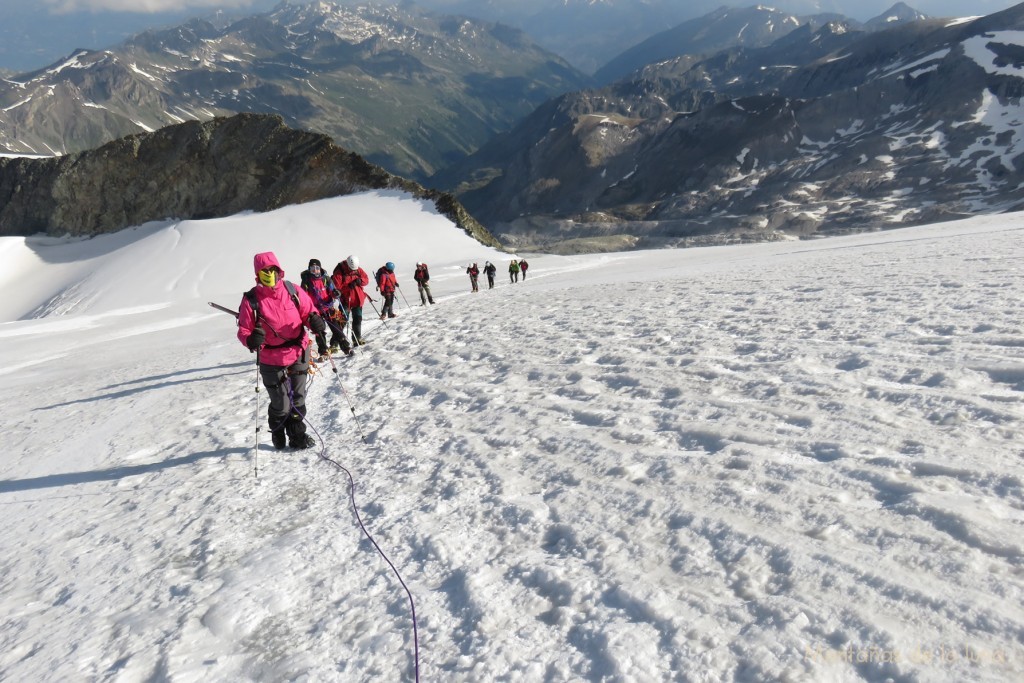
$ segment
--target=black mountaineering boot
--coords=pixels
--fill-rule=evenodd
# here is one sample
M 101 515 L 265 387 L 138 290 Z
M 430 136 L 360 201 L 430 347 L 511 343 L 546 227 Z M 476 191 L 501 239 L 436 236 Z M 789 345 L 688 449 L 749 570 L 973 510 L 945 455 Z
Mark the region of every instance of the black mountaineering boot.
M 316 445 L 316 442 L 314 438 L 308 434 L 304 434 L 292 438 L 288 446 L 293 449 L 307 449 Z
M 271 432 L 271 436 L 273 445 L 276 449 L 280 450 L 285 448 L 287 436 L 286 427 L 286 418 L 277 417 L 271 413 L 268 417 L 268 425 Z

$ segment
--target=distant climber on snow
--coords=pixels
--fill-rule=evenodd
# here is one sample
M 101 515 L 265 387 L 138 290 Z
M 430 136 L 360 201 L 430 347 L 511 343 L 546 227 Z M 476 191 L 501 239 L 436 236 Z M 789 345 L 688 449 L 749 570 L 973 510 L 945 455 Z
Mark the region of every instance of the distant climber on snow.
M 421 305 L 426 306 L 428 301 L 431 305 L 435 303 L 432 297 L 429 284 L 430 275 L 427 264 L 423 263 L 417 263 L 414 278 L 416 282 L 421 299 Z
M 395 264 L 389 261 L 376 272 L 376 281 L 377 291 L 381 293 L 383 297 L 383 302 L 380 315 L 380 319 L 391 318 L 397 317 L 393 310 L 395 295 L 398 285 L 397 278 L 395 274 Z
M 495 280 L 496 268 L 493 264 L 488 261 L 485 262 L 484 273 L 486 274 L 488 282 L 488 288 L 493 290 Z

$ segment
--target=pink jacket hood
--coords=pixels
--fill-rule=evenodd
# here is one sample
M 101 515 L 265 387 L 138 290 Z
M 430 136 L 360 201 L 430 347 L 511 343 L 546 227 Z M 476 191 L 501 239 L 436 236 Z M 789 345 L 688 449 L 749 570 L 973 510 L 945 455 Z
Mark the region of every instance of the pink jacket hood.
M 284 271 L 279 262 L 276 256 L 273 252 L 258 253 L 254 257 L 254 274 L 258 277 L 259 271 L 269 267 L 276 267 L 280 274 L 280 279 L 284 278 Z

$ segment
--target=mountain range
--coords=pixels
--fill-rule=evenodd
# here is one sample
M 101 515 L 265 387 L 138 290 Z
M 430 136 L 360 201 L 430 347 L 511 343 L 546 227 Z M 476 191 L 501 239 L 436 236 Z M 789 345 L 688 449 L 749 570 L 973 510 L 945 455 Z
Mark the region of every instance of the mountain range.
M 722 5 L 743 6 L 742 0 L 517 0 L 417 0 L 416 5 L 441 14 L 461 15 L 504 24 L 524 30 L 542 46 L 564 58 L 583 71 L 591 73 L 610 58 L 655 33 L 708 13 Z M 81 0 L 58 3 L 54 0 L 39 2 L 0 2 L 0 71 L 25 72 L 39 68 L 81 48 L 101 49 L 116 45 L 142 30 L 179 25 L 203 8 L 240 17 L 270 10 L 281 0 L 192 0 L 190 7 L 178 0 L 149 0 L 144 3 L 113 2 L 109 0 Z M 868 16 L 884 8 L 877 0 L 828 0 L 829 10 L 859 17 L 866 12 Z M 822 12 L 818 0 L 785 0 L 774 5 L 777 9 L 798 14 Z M 334 0 L 340 4 L 354 6 L 367 4 L 367 0 Z M 410 4 L 408 0 L 398 3 L 381 0 L 368 0 L 377 4 Z M 1007 0 L 974 0 L 983 4 L 998 4 Z M 931 5 L 952 3 L 959 0 L 931 0 Z M 289 0 L 295 4 L 310 0 Z M 995 11 L 1003 7 L 991 7 L 986 11 Z
M 721 10 L 671 28 L 607 62 L 600 75 L 630 74 L 601 87 L 517 30 L 501 24 L 427 12 L 412 6 L 350 8 L 318 1 L 301 7 L 288 5 L 239 21 L 214 18 L 141 34 L 113 50 L 77 53 L 49 68 L 0 82 L 0 145 L 14 152 L 65 152 L 88 148 L 127 133 L 239 111 L 273 112 L 291 127 L 321 132 L 387 170 L 453 193 L 494 233 L 511 246 L 566 251 L 678 245 L 881 227 L 1020 207 L 1020 118 L 1022 5 L 976 20 L 930 19 L 902 3 L 866 23 L 833 15 L 797 16 L 762 7 Z
M 342 6 L 324 1 L 301 5 L 283 3 L 270 12 L 235 21 L 224 18 L 197 19 L 169 29 L 144 32 L 110 50 L 80 51 L 47 68 L 0 81 L 0 148 L 19 153 L 62 154 L 85 150 L 122 136 L 194 119 L 244 112 L 280 114 L 291 126 L 331 135 L 336 142 L 395 172 L 419 180 L 469 153 L 551 97 L 589 84 L 587 77 L 560 58 L 538 47 L 522 32 L 503 25 L 429 13 L 415 7 Z
M 515 2 L 504 0 L 418 0 L 419 4 L 441 12 L 478 17 L 521 28 L 542 46 L 568 60 L 571 64 L 587 73 L 592 73 L 617 54 L 650 36 L 680 23 L 706 14 L 722 4 L 721 0 L 690 0 L 686 3 L 674 0 L 522 0 Z
M 1019 111 L 1024 84 L 1024 4 L 986 17 L 970 21 L 920 20 L 873 32 L 836 20 L 814 30 L 807 24 L 762 48 L 731 48 L 702 59 L 685 56 L 652 65 L 611 86 L 567 94 L 546 103 L 514 128 L 433 180 L 441 186 L 455 187 L 465 207 L 509 245 L 564 251 L 686 245 L 735 239 L 771 239 L 782 234 L 809 234 L 910 224 L 1024 207 L 1024 120 Z
M 881 15 L 862 24 L 847 17 L 833 13 L 806 15 L 796 15 L 761 5 L 741 9 L 721 7 L 701 17 L 684 22 L 668 30 L 656 33 L 613 58 L 597 70 L 594 77 L 603 85 L 626 77 L 647 65 L 680 57 L 680 46 L 685 46 L 685 54 L 692 57 L 709 56 L 722 50 L 737 47 L 758 47 L 767 46 L 800 27 L 819 28 L 830 22 L 839 21 L 851 30 L 878 30 L 905 23 L 926 19 L 925 15 L 900 2 Z

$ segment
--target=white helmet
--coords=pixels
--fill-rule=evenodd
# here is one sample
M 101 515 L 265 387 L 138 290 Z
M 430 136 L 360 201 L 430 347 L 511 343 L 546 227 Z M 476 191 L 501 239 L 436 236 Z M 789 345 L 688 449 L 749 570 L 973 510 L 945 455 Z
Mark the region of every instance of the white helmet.
M 346 262 L 349 268 L 354 271 L 359 268 L 359 261 L 358 257 L 354 255 L 347 256 Z

